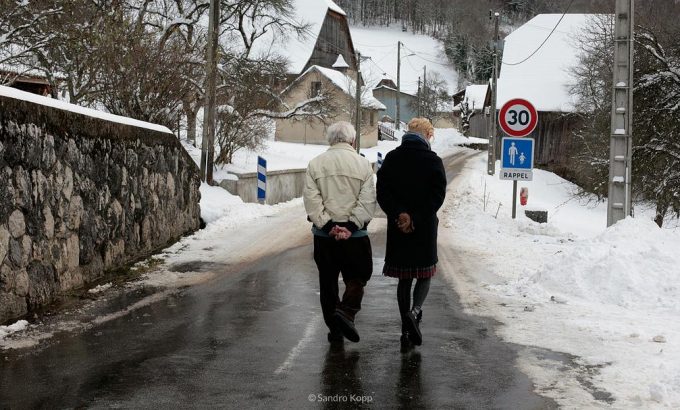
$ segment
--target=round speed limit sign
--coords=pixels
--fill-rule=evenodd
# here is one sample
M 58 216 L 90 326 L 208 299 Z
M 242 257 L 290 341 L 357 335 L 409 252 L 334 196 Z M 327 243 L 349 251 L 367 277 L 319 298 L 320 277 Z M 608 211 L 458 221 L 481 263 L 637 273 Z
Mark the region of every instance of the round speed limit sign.
M 536 110 L 532 104 L 526 100 L 522 99 L 512 99 L 503 105 L 499 113 L 499 123 L 502 130 L 507 134 L 513 137 L 523 137 L 530 134 L 536 128 L 538 116 Z

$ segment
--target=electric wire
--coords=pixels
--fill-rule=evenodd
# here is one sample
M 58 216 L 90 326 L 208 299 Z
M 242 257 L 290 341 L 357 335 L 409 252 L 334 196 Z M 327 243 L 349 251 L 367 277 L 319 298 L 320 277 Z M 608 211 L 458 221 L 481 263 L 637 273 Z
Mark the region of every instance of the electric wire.
M 547 42 L 548 40 L 556 30 L 559 25 L 566 15 L 574 1 L 575 0 L 570 0 L 570 2 L 562 15 L 556 24 L 544 40 L 538 47 L 536 50 L 535 50 L 528 56 L 524 59 L 518 62 L 514 63 L 510 63 L 502 62 L 502 64 L 510 66 L 514 66 L 519 65 L 525 62 L 535 55 Z

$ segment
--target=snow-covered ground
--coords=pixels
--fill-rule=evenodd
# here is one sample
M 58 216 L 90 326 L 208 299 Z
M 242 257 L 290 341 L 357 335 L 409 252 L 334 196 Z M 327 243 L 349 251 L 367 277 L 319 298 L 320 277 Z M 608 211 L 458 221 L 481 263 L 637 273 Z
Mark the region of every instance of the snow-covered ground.
M 264 142 L 264 146 L 258 150 L 242 149 L 235 153 L 231 164 L 216 166 L 214 174 L 215 180 L 235 178 L 234 173 L 257 172 L 257 157 L 261 156 L 267 160 L 267 167 L 269 171 L 306 168 L 310 160 L 328 149 L 328 145 L 304 144 L 275 141 L 272 136 Z M 456 129 L 435 129 L 435 139 L 432 145 L 434 150 L 440 155 L 446 155 L 452 153 L 459 145 L 487 143 L 487 140 L 463 137 Z M 385 155 L 400 144 L 400 134 L 397 130 L 398 141 L 379 141 L 376 147 L 361 149 L 361 153 L 372 162 L 376 162 L 378 153 Z M 201 153 L 199 136 L 198 149 L 186 141 L 182 140 L 183 145 L 198 165 Z
M 519 183 L 529 188 L 529 207 L 549 210 L 549 224 L 538 224 L 523 216 L 523 208 L 518 206 L 518 219 L 511 220 L 512 182 L 486 175 L 486 155 L 470 161 L 464 173 L 450 189 L 445 207 L 444 227 L 441 234 L 449 274 L 466 307 L 473 313 L 492 316 L 502 322 L 501 336 L 510 342 L 576 356 L 570 364 L 549 355 L 539 360 L 535 354 L 520 355 L 520 365 L 534 380 L 539 391 L 552 397 L 567 408 L 606 407 L 607 391 L 614 400 L 613 408 L 680 408 L 680 231 L 677 220 L 667 222 L 671 229 L 660 229 L 651 221 L 653 213 L 639 209 L 635 219 L 630 218 L 606 230 L 606 204 L 589 205 L 572 198 L 573 185 L 551 173 L 535 169 L 534 181 Z

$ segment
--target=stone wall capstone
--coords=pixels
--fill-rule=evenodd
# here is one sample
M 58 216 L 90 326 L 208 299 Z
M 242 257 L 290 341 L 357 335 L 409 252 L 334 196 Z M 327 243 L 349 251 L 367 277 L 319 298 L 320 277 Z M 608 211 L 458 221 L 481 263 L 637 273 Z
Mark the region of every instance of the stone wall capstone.
M 200 177 L 196 165 L 172 134 L 112 122 L 16 99 L 0 96 L 0 324 L 23 315 L 32 309 L 50 303 L 63 291 L 80 287 L 112 270 L 149 255 L 200 227 Z

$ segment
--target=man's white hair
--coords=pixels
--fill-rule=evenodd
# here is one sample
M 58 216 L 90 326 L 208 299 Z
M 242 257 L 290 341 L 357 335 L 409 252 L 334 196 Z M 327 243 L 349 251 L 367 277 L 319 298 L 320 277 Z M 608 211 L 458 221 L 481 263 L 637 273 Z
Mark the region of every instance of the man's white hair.
M 343 143 L 353 144 L 355 140 L 356 136 L 356 131 L 353 126 L 353 125 L 348 122 L 344 121 L 340 121 L 329 126 L 327 130 L 327 138 L 329 145 L 334 145 L 338 143 Z

